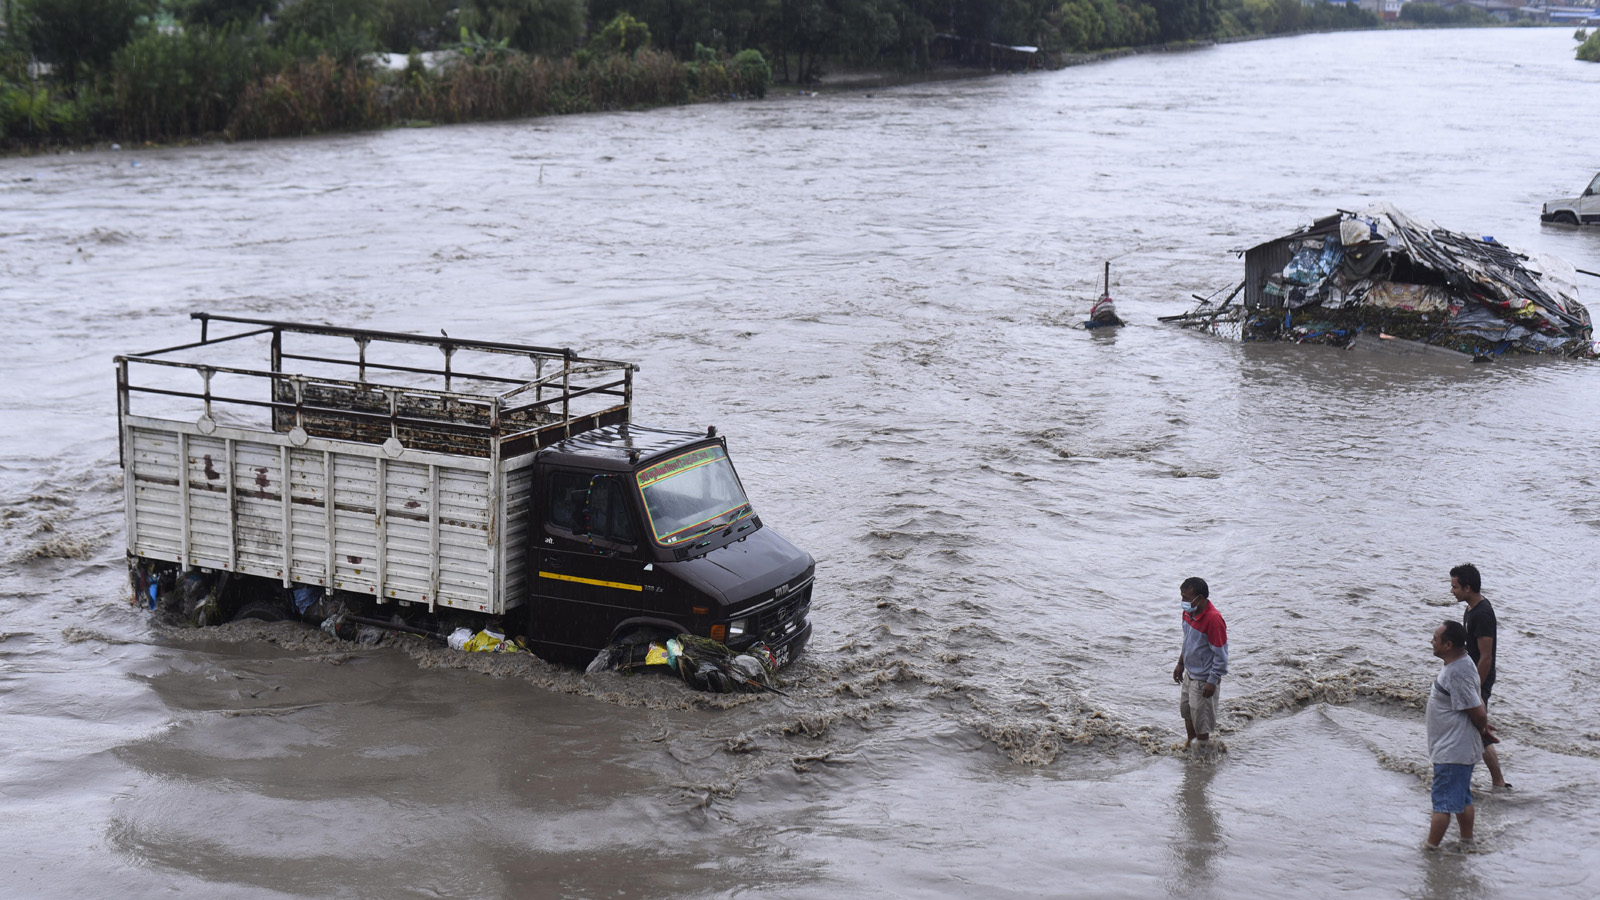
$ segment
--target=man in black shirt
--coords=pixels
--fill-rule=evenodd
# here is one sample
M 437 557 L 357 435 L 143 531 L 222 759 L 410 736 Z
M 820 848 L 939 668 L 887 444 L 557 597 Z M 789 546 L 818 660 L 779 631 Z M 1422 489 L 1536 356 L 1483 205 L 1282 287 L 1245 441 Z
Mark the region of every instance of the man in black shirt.
M 1497 621 L 1492 606 L 1481 594 L 1481 576 L 1474 564 L 1468 563 L 1450 569 L 1451 591 L 1456 599 L 1468 604 L 1462 621 L 1467 633 L 1466 648 L 1477 670 L 1480 683 L 1480 692 L 1486 708 L 1496 677 L 1497 637 Z M 1499 764 L 1495 746 L 1484 746 L 1483 760 L 1491 776 L 1493 788 L 1503 790 L 1511 787 L 1505 780 Z

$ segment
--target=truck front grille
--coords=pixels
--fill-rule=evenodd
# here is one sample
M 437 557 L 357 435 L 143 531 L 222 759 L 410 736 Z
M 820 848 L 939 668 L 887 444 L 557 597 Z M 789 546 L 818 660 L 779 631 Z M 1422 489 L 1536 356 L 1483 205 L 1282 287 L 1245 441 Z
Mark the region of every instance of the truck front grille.
M 803 588 L 794 592 L 787 597 L 755 613 L 752 631 L 761 640 L 773 643 L 781 641 L 791 636 L 804 627 L 809 610 L 813 583 L 807 583 Z

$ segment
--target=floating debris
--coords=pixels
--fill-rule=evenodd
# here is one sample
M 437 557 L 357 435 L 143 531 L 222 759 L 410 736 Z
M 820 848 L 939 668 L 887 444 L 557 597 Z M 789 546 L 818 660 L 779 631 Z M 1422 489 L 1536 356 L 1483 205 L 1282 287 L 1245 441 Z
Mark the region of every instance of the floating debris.
M 1109 260 L 1105 263 L 1104 286 L 1102 294 L 1092 308 L 1089 320 L 1084 323 L 1084 327 L 1090 329 L 1113 327 L 1119 327 L 1125 324 L 1117 315 L 1113 298 L 1109 295 Z
M 589 674 L 612 669 L 630 674 L 637 669 L 671 671 L 692 688 L 719 693 L 761 691 L 782 694 L 777 685 L 777 658 L 765 643 L 757 643 L 743 652 L 735 651 L 716 641 L 688 634 L 680 634 L 670 639 L 645 642 L 624 640 L 604 648 L 586 668 Z
M 1360 213 L 1341 211 L 1294 232 L 1244 251 L 1246 278 L 1218 305 L 1205 298 L 1190 312 L 1161 319 L 1181 326 L 1219 331 L 1234 329 L 1241 340 L 1279 340 L 1350 347 L 1371 345 L 1371 339 L 1402 339 L 1482 357 L 1518 352 L 1590 358 L 1600 355 L 1600 345 L 1594 341 L 1590 313 L 1578 299 L 1577 268 L 1556 257 L 1519 254 L 1490 237 L 1472 237 L 1407 217 L 1391 206 L 1381 205 Z

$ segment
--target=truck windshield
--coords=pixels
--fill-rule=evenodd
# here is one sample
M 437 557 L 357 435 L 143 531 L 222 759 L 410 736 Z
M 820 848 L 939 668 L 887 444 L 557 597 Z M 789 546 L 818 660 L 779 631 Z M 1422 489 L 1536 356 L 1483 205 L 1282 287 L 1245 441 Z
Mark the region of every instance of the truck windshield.
M 637 477 L 654 537 L 660 544 L 669 545 L 692 539 L 752 515 L 752 511 L 731 464 L 721 446 L 712 446 L 686 452 L 640 471 Z

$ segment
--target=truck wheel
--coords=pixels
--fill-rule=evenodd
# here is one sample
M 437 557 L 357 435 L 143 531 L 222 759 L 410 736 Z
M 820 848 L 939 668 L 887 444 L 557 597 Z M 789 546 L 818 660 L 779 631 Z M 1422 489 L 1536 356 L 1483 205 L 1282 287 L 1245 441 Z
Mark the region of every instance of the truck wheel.
M 1569 211 L 1562 211 L 1554 214 L 1552 221 L 1558 224 L 1573 225 L 1579 224 L 1576 215 Z
M 239 609 L 232 619 L 236 621 L 251 619 L 266 622 L 279 622 L 285 620 L 286 615 L 282 608 L 275 604 L 260 600 L 247 603 Z
M 664 641 L 676 635 L 663 628 L 646 626 L 635 626 L 621 632 L 616 635 L 611 642 L 612 645 L 624 645 L 631 646 L 647 644 L 660 641 Z

